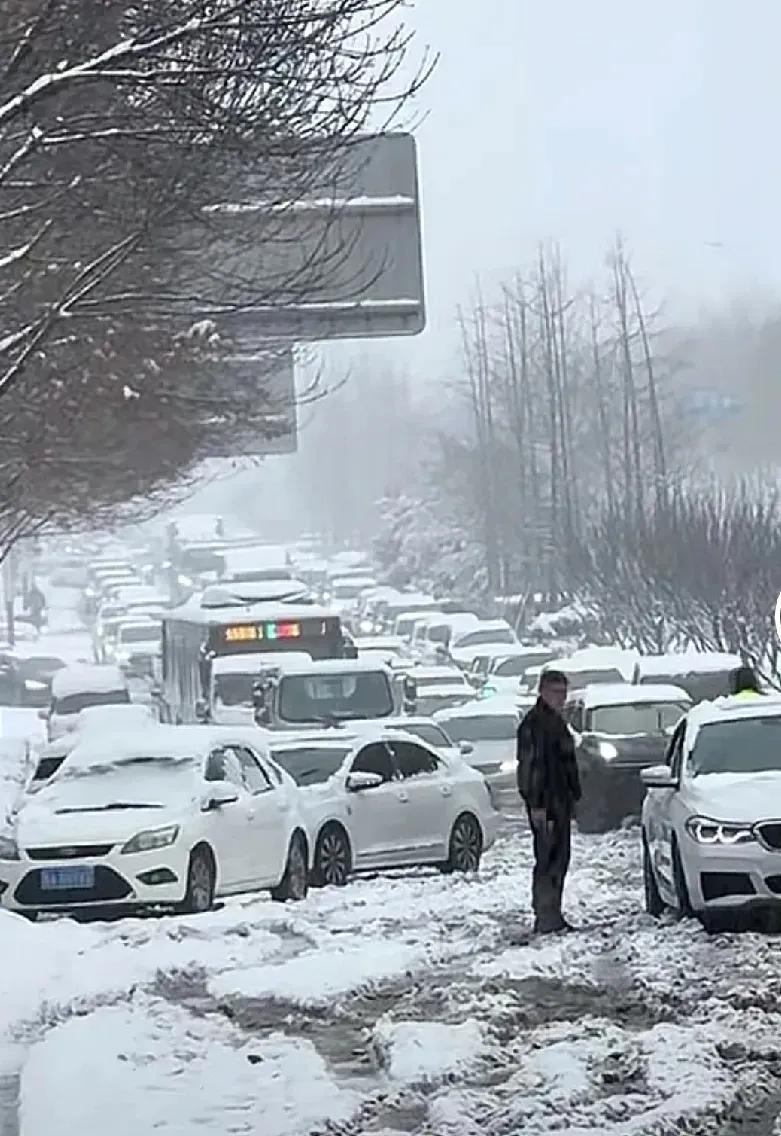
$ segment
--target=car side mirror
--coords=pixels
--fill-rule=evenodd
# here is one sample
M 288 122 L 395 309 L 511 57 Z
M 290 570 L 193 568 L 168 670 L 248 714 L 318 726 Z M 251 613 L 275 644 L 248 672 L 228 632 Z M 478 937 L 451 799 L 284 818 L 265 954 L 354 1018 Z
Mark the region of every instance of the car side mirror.
M 216 811 L 227 805 L 237 803 L 239 799 L 238 791 L 233 785 L 227 782 L 215 782 L 208 790 L 204 799 L 203 808 L 203 812 Z
M 459 750 L 462 756 L 466 757 L 474 753 L 474 747 L 473 743 L 466 741 L 462 741 L 459 745 Z
M 50 713 L 48 709 L 39 709 L 37 717 L 42 721 L 49 721 Z
M 378 788 L 384 783 L 383 778 L 378 774 L 367 772 L 355 772 L 348 775 L 346 782 L 346 787 L 349 792 L 360 792 Z
M 677 789 L 679 785 L 679 780 L 673 774 L 667 765 L 657 765 L 641 770 L 641 780 L 644 786 L 650 789 Z
M 201 722 L 206 722 L 209 717 L 209 707 L 207 702 L 203 699 L 198 699 L 195 704 L 195 717 Z

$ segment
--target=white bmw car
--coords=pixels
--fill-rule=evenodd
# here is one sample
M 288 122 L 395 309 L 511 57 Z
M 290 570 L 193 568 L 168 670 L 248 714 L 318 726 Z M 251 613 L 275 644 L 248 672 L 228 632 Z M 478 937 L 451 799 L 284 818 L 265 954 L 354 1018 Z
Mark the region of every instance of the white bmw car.
M 715 928 L 728 922 L 738 911 L 749 908 L 781 916 L 781 700 L 759 696 L 751 699 L 727 698 L 702 703 L 691 710 L 675 729 L 667 754 L 667 764 L 646 769 L 640 774 L 647 790 L 642 811 L 643 868 L 647 911 L 657 917 L 667 906 L 683 915 L 697 915 L 705 925 Z
M 313 851 L 312 881 L 317 885 L 344 885 L 352 872 L 416 865 L 436 865 L 446 871 L 476 871 L 484 851 L 493 843 L 500 820 L 484 778 L 459 757 L 445 754 L 414 736 L 384 727 L 361 728 L 359 734 L 338 730 L 305 736 L 273 738 L 272 756 L 299 784 Z
M 75 747 L 55 779 L 22 806 L 10 830 L 0 837 L 0 904 L 27 914 L 62 911 L 84 913 L 114 908 L 164 908 L 193 913 L 210 909 L 215 897 L 268 888 L 277 900 L 305 898 L 311 858 L 296 783 L 270 759 L 261 731 L 197 727 L 155 726 L 122 736 L 88 735 Z

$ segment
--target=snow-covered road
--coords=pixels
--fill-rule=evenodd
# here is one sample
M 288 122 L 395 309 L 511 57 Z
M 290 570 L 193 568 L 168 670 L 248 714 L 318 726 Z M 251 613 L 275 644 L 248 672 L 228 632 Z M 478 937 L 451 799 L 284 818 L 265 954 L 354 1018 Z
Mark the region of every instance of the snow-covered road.
M 424 871 L 358 881 L 345 889 L 314 892 L 304 904 L 280 906 L 260 897 L 231 902 L 208 916 L 83 925 L 64 920 L 31 925 L 8 914 L 0 916 L 2 1043 L 0 1050 L 0 1108 L 5 1100 L 6 1134 L 20 1130 L 23 1136 L 96 1136 L 110 1126 L 113 1136 L 155 1131 L 170 1136 L 207 1132 L 300 1136 L 310 1133 L 437 1136 L 510 1136 L 515 1133 L 771 1133 L 781 1106 L 781 953 L 777 940 L 753 934 L 709 938 L 693 923 L 655 925 L 641 913 L 636 832 L 576 840 L 567 911 L 583 930 L 566 938 L 512 945 L 515 933 L 528 924 L 530 845 L 525 833 L 512 830 L 489 855 L 478 879 L 446 878 Z
M 313 891 L 305 903 L 281 906 L 259 896 L 230 902 L 210 915 L 83 925 L 62 918 L 33 924 L 0 911 L 0 1136 L 120 1136 L 220 1134 L 367 1136 L 488 1136 L 694 1134 L 781 1136 L 781 940 L 752 934 L 707 937 L 696 923 L 654 922 L 642 913 L 638 832 L 576 838 L 566 898 L 568 915 L 582 929 L 572 936 L 518 945 L 518 932 L 529 927 L 530 841 L 518 822 L 509 822 L 504 837 L 486 858 L 479 877 L 467 879 L 419 871 L 356 881 L 344 890 Z M 6 761 L 0 773 L 0 798 L 18 792 L 18 772 Z M 70 645 L 88 652 L 88 640 L 74 636 Z

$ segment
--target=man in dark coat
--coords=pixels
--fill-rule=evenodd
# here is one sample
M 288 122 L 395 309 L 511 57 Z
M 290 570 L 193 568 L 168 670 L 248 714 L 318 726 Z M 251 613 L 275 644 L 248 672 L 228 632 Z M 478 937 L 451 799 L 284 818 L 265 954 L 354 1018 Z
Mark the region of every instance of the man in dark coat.
M 535 932 L 543 934 L 572 929 L 563 917 L 561 907 L 563 886 L 570 859 L 571 822 L 581 790 L 572 736 L 561 714 L 567 695 L 567 678 L 561 671 L 549 670 L 541 674 L 538 700 L 519 725 L 517 747 L 517 772 L 519 792 L 526 805 L 534 840 L 535 865 L 533 879 L 533 905 L 535 917 Z

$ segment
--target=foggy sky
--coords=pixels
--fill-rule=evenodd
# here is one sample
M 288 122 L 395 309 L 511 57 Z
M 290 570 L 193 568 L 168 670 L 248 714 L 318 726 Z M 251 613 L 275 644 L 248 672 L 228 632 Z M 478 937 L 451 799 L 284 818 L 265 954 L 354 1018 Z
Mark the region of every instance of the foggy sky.
M 529 261 L 539 240 L 559 239 L 576 280 L 599 273 L 605 249 L 618 229 L 625 235 L 641 279 L 681 313 L 752 285 L 777 289 L 781 280 L 781 149 L 778 143 L 780 4 L 777 0 L 657 0 L 651 5 L 608 0 L 419 0 L 408 18 L 422 41 L 441 53 L 441 62 L 419 102 L 429 115 L 418 131 L 422 188 L 429 328 L 418 340 L 377 343 L 371 352 L 429 378 L 446 374 L 458 352 L 453 309 L 468 301 L 477 275 L 487 288 Z

